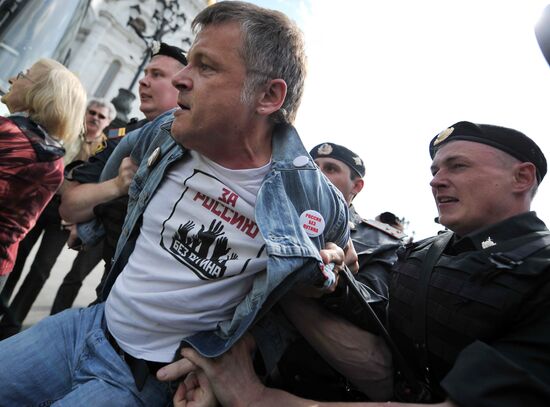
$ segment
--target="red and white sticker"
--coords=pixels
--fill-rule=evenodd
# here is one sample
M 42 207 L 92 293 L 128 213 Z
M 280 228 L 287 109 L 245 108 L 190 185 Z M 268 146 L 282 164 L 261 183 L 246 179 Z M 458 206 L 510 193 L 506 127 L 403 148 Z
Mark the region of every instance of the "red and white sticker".
M 325 227 L 325 223 L 324 219 L 320 213 L 314 210 L 305 210 L 300 216 L 300 223 L 302 227 L 306 233 L 309 237 L 317 237 L 323 233 Z

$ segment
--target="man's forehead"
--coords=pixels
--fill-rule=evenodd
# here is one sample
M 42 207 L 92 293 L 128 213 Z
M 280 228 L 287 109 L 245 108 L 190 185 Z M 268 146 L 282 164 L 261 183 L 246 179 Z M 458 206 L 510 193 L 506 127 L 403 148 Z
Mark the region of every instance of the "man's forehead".
M 154 69 L 158 69 L 166 71 L 173 67 L 179 68 L 184 66 L 177 60 L 169 56 L 165 55 L 156 55 L 151 58 L 150 62 L 146 66 L 144 70 L 146 71 Z
M 109 109 L 105 106 L 101 105 L 97 103 L 92 103 L 88 106 L 91 108 L 94 108 L 96 110 L 103 110 L 107 111 Z
M 238 39 L 239 46 L 241 45 L 242 33 L 240 25 L 236 22 L 223 22 L 221 23 L 211 24 L 204 27 L 198 32 L 188 52 L 189 57 L 196 52 L 206 53 L 205 47 L 212 41 L 235 39 Z
M 349 168 L 347 164 L 337 159 L 329 157 L 318 157 L 314 159 L 314 161 L 318 166 L 322 168 L 325 165 L 330 164 L 336 166 L 340 168 L 345 168 L 343 169 Z
M 505 154 L 505 153 L 491 146 L 485 144 L 463 140 L 458 140 L 454 141 L 450 141 L 442 145 L 437 150 L 432 162 L 432 166 L 451 160 L 462 158 L 476 161 L 490 158 L 500 154 Z
M 329 162 L 331 163 L 346 164 L 340 160 L 330 157 L 318 157 L 313 160 L 317 163 L 325 163 Z
M 470 141 L 462 140 L 457 140 L 455 141 L 450 141 L 442 145 L 437 150 L 434 159 L 438 157 L 453 155 L 463 154 L 468 155 L 472 154 L 496 152 L 500 150 L 485 144 Z

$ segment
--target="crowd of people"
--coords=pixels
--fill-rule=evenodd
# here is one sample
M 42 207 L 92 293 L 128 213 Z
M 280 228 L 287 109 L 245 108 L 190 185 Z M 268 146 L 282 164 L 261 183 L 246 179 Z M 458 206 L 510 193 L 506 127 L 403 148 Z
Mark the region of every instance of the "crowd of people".
M 307 151 L 293 125 L 300 103 L 306 74 L 306 59 L 301 32 L 285 14 L 240 1 L 221 1 L 202 10 L 191 23 L 196 36 L 188 53 L 166 43 L 155 43 L 139 84 L 140 109 L 146 118 L 120 129 L 107 129 L 116 112 L 108 101 L 87 98 L 78 78 L 56 61 L 42 60 L 10 80 L 11 88 L 2 98 L 11 115 L 0 118 L 0 284 L 4 314 L 0 326 L 0 405 L 113 406 L 291 406 L 358 405 L 547 406 L 550 400 L 550 232 L 530 207 L 548 168 L 544 154 L 533 140 L 515 129 L 460 120 L 427 140 L 433 177 L 430 184 L 443 232 L 418 242 L 406 238 L 404 220 L 387 211 L 370 220 L 361 217 L 352 201 L 364 188 L 365 164 L 352 149 L 327 140 Z M 21 325 L 64 244 L 81 249 L 57 296 L 51 316 L 21 332 Z M 106 267 L 94 303 L 85 308 L 70 308 L 84 277 L 103 258 Z M 31 249 L 43 232 L 44 238 L 22 286 L 7 305 Z

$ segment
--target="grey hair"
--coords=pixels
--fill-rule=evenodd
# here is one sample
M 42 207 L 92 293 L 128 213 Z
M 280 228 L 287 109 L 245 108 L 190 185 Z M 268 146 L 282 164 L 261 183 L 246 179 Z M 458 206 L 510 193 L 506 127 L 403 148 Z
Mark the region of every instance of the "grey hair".
M 243 37 L 243 47 L 241 52 L 247 71 L 247 77 L 244 84 L 241 99 L 245 103 L 252 101 L 253 93 L 273 79 L 283 79 L 287 86 L 287 92 L 285 100 L 280 110 L 271 115 L 271 120 L 275 123 L 293 123 L 302 98 L 306 72 L 306 58 L 302 33 L 293 21 L 284 14 L 278 11 L 263 8 L 249 3 L 238 1 L 223 1 L 206 8 L 198 14 L 192 23 L 193 31 L 198 32 L 207 26 L 224 23 L 235 22 L 240 25 Z
M 90 98 L 88 101 L 87 108 L 89 108 L 93 106 L 105 107 L 109 110 L 108 117 L 111 122 L 115 118 L 117 113 L 114 105 L 109 101 L 104 98 Z

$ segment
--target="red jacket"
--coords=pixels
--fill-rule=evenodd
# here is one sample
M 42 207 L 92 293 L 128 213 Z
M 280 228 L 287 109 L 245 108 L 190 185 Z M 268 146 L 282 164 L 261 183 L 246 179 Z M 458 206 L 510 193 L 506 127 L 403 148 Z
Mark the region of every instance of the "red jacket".
M 17 253 L 17 249 L 19 242 L 34 225 L 38 217 L 42 211 L 59 187 L 63 179 L 63 166 L 62 157 L 64 153 L 64 149 L 31 120 L 22 116 L 11 116 L 7 118 L 0 116 L 0 276 L 6 275 L 11 272 Z

